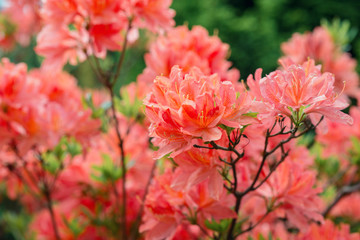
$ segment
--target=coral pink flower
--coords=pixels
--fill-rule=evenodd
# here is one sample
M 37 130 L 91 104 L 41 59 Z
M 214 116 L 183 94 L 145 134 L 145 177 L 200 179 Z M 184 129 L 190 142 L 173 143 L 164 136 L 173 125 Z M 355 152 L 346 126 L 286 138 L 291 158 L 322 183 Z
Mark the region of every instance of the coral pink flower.
M 50 22 L 59 23 L 57 24 L 64 22 L 68 25 L 78 13 L 79 11 L 79 1 L 77 0 L 66 0 L 62 1 L 52 0 L 47 0 L 42 7 L 41 11 L 42 15 L 42 16 L 46 22 Z
M 344 162 L 348 162 L 350 150 L 354 147 L 352 142 L 352 138 L 359 140 L 360 138 L 360 107 L 356 106 L 351 107 L 349 112 L 350 116 L 354 119 L 354 124 L 351 126 L 336 122 L 327 122 L 327 126 L 328 132 L 317 131 L 316 140 L 322 144 L 325 148 L 322 156 L 326 158 L 332 155 L 337 157 Z
M 122 2 L 123 1 L 113 0 L 101 0 L 103 1 L 95 0 L 76 0 L 78 1 L 80 10 L 77 11 L 81 14 L 86 14 L 90 20 L 91 23 L 96 24 L 103 24 L 114 23 L 117 21 L 124 21 L 124 17 L 121 18 L 119 14 L 120 14 L 123 9 L 120 8 L 120 2 Z
M 41 107 L 46 101 L 46 96 L 39 94 L 40 88 L 40 82 L 33 79 L 29 79 L 27 76 L 27 69 L 25 64 L 21 64 L 15 65 L 9 62 L 8 59 L 3 59 L 0 68 L 0 103 L 1 109 L 0 114 L 0 118 L 4 121 L 2 125 L 4 135 L 10 138 L 1 140 L 7 142 L 21 136 L 23 136 L 30 132 L 36 135 L 37 130 L 40 130 L 32 117 L 39 116 Z M 37 105 L 37 110 L 33 109 Z
M 155 178 L 153 185 L 149 188 L 149 192 L 146 198 L 145 205 L 145 213 L 143 217 L 143 223 L 140 227 L 140 232 L 145 232 L 145 239 L 157 240 L 164 239 L 171 239 L 171 237 L 175 232 L 177 227 L 185 217 L 182 212 L 182 208 L 184 207 L 185 200 L 183 191 L 176 191 L 170 188 L 172 180 L 172 173 L 168 170 L 166 173 Z
M 74 65 L 77 61 L 81 62 L 85 60 L 87 56 L 93 55 L 104 59 L 108 50 L 116 51 L 121 50 L 124 43 L 124 34 L 128 31 L 127 41 L 134 41 L 139 28 L 146 28 L 158 32 L 175 24 L 173 19 L 174 11 L 168 8 L 171 4 L 172 0 L 128 0 L 124 1 L 110 0 L 103 1 L 91 0 L 70 0 L 60 1 L 50 0 L 44 2 L 42 9 L 42 14 L 45 21 L 45 25 L 38 37 L 38 45 L 36 49 L 37 53 L 45 57 L 44 65 L 52 67 L 52 70 L 60 70 L 67 61 Z
M 191 212 L 197 217 L 197 223 L 203 226 L 206 219 L 209 220 L 213 219 L 217 220 L 234 218 L 238 217 L 235 211 L 231 209 L 235 205 L 235 200 L 233 196 L 229 195 L 224 191 L 218 199 L 214 199 L 209 192 L 209 184 L 211 184 L 211 178 L 208 182 L 206 181 L 194 186 L 191 190 L 186 193 L 186 202 L 189 207 Z
M 326 150 L 323 152 L 322 157 L 327 158 L 333 155 L 340 157 L 342 159 L 348 155 L 348 151 L 352 145 L 350 138 L 352 134 L 352 131 L 349 126 L 336 122 L 327 122 L 327 131 L 325 132 L 317 130 L 316 140 L 324 146 Z
M 247 236 L 249 239 L 258 240 L 262 240 L 267 239 L 266 237 L 271 235 L 272 239 L 290 240 L 295 240 L 294 235 L 288 231 L 284 224 L 281 222 L 270 222 L 270 223 L 262 221 L 257 227 L 247 234 L 243 234 L 242 237 L 246 238 Z M 269 239 L 271 239 L 270 236 Z
M 39 146 L 54 147 L 62 136 L 72 136 L 85 144 L 90 140 L 92 136 L 96 135 L 100 126 L 100 121 L 91 119 L 91 111 L 83 109 L 81 98 L 81 91 L 76 87 L 75 80 L 67 74 L 61 73 L 52 74 L 42 70 L 34 70 L 28 74 L 25 64 L 13 65 L 5 58 L 0 66 L 0 104 L 1 108 L 0 115 L 0 119 L 5 123 L 0 126 L 5 128 L 3 132 L 10 138 L 2 140 L 6 142 L 13 141 L 17 144 L 20 152 L 24 153 L 35 145 Z M 50 81 L 51 76 L 55 77 L 62 81 L 58 83 Z
M 84 51 L 87 47 L 88 37 L 85 33 L 81 32 L 77 32 L 71 31 L 66 27 L 53 25 L 46 25 L 39 34 L 37 38 L 37 43 L 36 52 L 40 55 L 45 57 L 43 64 L 49 71 L 59 71 L 65 63 L 69 61 L 70 64 L 75 65 L 79 62 L 86 60 L 86 55 Z
M 289 41 L 281 45 L 281 49 L 286 56 L 281 59 L 289 58 L 297 64 L 301 64 L 309 58 L 313 59 L 323 65 L 322 72 L 332 72 L 335 76 L 334 87 L 334 91 L 338 93 L 343 92 L 352 96 L 357 96 L 359 89 L 359 77 L 356 71 L 356 60 L 352 59 L 348 53 L 343 53 L 337 46 L 327 30 L 322 27 L 316 27 L 312 33 L 306 33 L 302 35 L 297 33 L 296 32 Z
M 32 35 L 39 31 L 42 24 L 39 13 L 39 5 L 38 0 L 6 0 L 6 6 L 1 10 L 0 25 L 0 47 L 2 47 L 6 50 L 10 50 L 14 45 L 15 43 L 19 43 L 20 45 L 25 46 L 29 44 L 31 39 Z
M 359 221 L 360 219 L 360 205 L 355 203 L 357 203 L 360 201 L 360 192 L 356 192 L 342 198 L 330 212 L 331 216 L 339 216 L 346 217 L 355 221 Z
M 190 31 L 187 26 L 179 26 L 167 32 L 166 36 L 160 36 L 150 47 L 150 52 L 145 55 L 146 68 L 143 73 L 139 76 L 138 81 L 150 84 L 152 83 L 154 78 L 159 75 L 165 76 L 169 76 L 171 69 L 174 65 L 178 65 L 187 73 L 194 66 L 198 67 L 203 73 L 209 75 L 215 73 L 219 75 L 222 81 L 228 80 L 226 81 L 236 82 L 239 78 L 240 75 L 238 69 L 233 69 L 229 70 L 231 63 L 226 60 L 228 56 L 229 48 L 227 44 L 222 43 L 220 39 L 216 36 L 209 36 L 207 30 L 200 26 L 196 26 Z
M 348 104 L 337 96 L 339 95 L 334 91 L 334 77 L 332 73 L 320 73 L 320 66 L 315 66 L 314 61 L 310 59 L 302 65 L 284 65 L 284 70 L 275 71 L 260 79 L 260 72 L 256 72 L 256 83 L 252 77 L 248 78 L 250 88 L 254 95 L 258 96 L 259 100 L 270 106 L 271 111 L 275 114 L 282 114 L 292 118 L 295 123 L 301 122 L 306 114 L 310 114 L 310 118 L 320 114 L 333 121 L 342 122 L 348 124 L 352 124 L 353 120 L 350 116 L 340 111 L 345 108 Z
M 268 199 L 268 203 L 272 203 L 272 205 L 276 207 L 275 213 L 283 217 L 287 217 L 290 223 L 294 225 L 303 231 L 308 227 L 308 219 L 312 219 L 316 221 L 322 221 L 323 217 L 320 213 L 320 207 L 321 199 L 317 196 L 321 191 L 321 189 L 314 189 L 313 187 L 315 183 L 315 173 L 310 171 L 300 169 L 297 164 L 291 162 L 285 161 L 277 169 L 264 185 L 257 190 L 257 193 Z
M 172 19 L 175 15 L 175 11 L 169 8 L 172 3 L 172 0 L 127 0 L 122 2 L 122 6 L 126 11 L 128 16 L 133 16 L 133 24 L 139 28 L 145 28 L 155 32 L 166 30 L 175 25 L 175 21 Z
M 172 156 L 188 149 L 192 146 L 191 139 L 196 138 L 202 138 L 204 142 L 217 140 L 221 138 L 222 132 L 217 125 L 224 124 L 239 128 L 244 124 L 251 123 L 253 119 L 250 119 L 245 115 L 250 107 L 251 99 L 247 96 L 245 92 L 237 92 L 231 82 L 227 81 L 222 82 L 216 74 L 209 76 L 204 75 L 198 68 L 192 68 L 189 74 L 185 74 L 178 66 L 173 67 L 169 78 L 165 77 L 157 77 L 154 82 L 153 90 L 145 100 L 146 109 L 146 113 L 151 123 L 151 136 L 155 137 L 155 141 L 160 147 L 157 158 L 173 151 Z
M 19 108 L 24 105 L 38 104 L 42 104 L 44 101 L 44 96 L 39 95 L 38 93 L 40 90 L 41 84 L 37 81 L 33 79 L 27 79 L 27 66 L 22 63 L 16 65 L 11 63 L 10 63 L 8 59 L 2 59 L 0 67 L 0 102 L 2 110 L 6 112 L 7 108 L 10 107 Z
M 79 198 L 82 194 L 83 186 L 90 183 L 90 174 L 87 170 L 84 164 L 75 162 L 77 163 L 68 164 L 61 173 L 56 181 L 56 185 L 54 187 L 53 198 L 57 201 L 62 201 L 74 199 Z M 66 163 L 69 162 L 66 158 Z
M 299 64 L 305 61 L 309 58 L 315 59 L 321 63 L 329 62 L 334 54 L 335 45 L 330 35 L 324 27 L 318 27 L 314 29 L 313 33 L 306 33 L 302 35 L 298 33 L 293 34 L 293 37 L 289 41 L 282 44 L 281 48 L 285 55 L 289 57 L 294 61 Z
M 83 240 L 92 239 L 97 240 L 114 239 L 107 236 L 103 227 L 96 227 L 89 225 L 87 221 L 88 221 L 84 215 L 79 214 L 79 201 L 73 199 L 71 200 L 63 201 L 59 204 L 53 207 L 54 210 L 55 220 L 58 230 L 61 239 L 72 240 Z M 44 209 L 36 214 L 33 220 L 30 225 L 31 233 L 35 233 L 36 239 L 43 240 L 56 240 L 55 232 L 54 232 L 51 218 L 48 210 Z M 80 230 L 76 233 L 69 227 L 69 223 L 76 223 Z
M 192 149 L 182 153 L 176 156 L 173 160 L 179 165 L 174 175 L 174 180 L 172 184 L 172 187 L 177 190 L 182 189 L 188 190 L 193 186 L 209 178 L 208 185 L 208 191 L 210 196 L 214 199 L 218 200 L 223 191 L 223 187 L 224 181 L 218 170 L 218 166 L 222 165 L 219 160 L 219 156 L 215 150 L 192 148 Z M 201 141 L 199 141 L 198 145 L 202 145 Z
M 185 223 L 183 224 L 178 226 L 174 235 L 172 238 L 172 240 L 184 240 L 182 239 L 195 240 L 200 239 L 203 235 L 203 234 L 198 226 L 194 225 L 191 225 L 187 223 Z
M 360 234 L 358 233 L 350 233 L 350 229 L 349 225 L 343 224 L 339 225 L 341 226 L 337 228 L 331 220 L 327 220 L 321 225 L 317 225 L 316 223 L 312 223 L 311 226 L 310 230 L 306 233 L 295 238 L 298 240 L 320 240 L 324 239 L 331 240 L 359 240 L 360 238 Z
M 105 58 L 107 49 L 108 50 L 115 51 L 119 51 L 121 50 L 121 46 L 119 43 L 123 42 L 123 36 L 119 33 L 124 27 L 117 24 L 96 24 L 98 25 L 93 25 L 89 30 L 90 37 L 93 39 L 93 43 L 94 53 L 97 57 Z

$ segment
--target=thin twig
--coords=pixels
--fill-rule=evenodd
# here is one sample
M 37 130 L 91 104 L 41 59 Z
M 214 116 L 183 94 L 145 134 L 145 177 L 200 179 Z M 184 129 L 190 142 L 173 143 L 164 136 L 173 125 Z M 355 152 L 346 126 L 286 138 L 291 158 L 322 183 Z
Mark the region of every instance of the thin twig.
M 253 180 L 250 186 L 242 192 L 232 191 L 236 199 L 235 206 L 235 211 L 238 215 L 242 199 L 245 195 L 252 191 L 254 191 L 260 187 L 268 179 L 281 163 L 285 160 L 288 155 L 289 151 L 284 151 L 284 145 L 291 140 L 299 137 L 303 135 L 311 130 L 316 128 L 320 123 L 323 119 L 323 116 L 318 123 L 314 126 L 309 127 L 302 132 L 296 135 L 298 128 L 296 127 L 284 133 L 285 127 L 280 126 L 281 130 L 276 134 L 272 134 L 278 120 L 276 120 L 274 124 L 271 128 L 267 130 L 265 140 L 262 160 Z M 270 171 L 268 175 L 257 185 L 256 185 L 265 164 L 267 157 L 268 157 L 280 148 L 282 152 L 281 158 Z M 286 135 L 289 134 L 291 135 L 286 139 L 279 142 L 274 148 L 269 151 L 267 149 L 269 141 L 269 138 L 279 135 Z M 227 240 L 234 240 L 233 232 L 238 218 L 233 218 L 228 231 Z
M 126 173 L 127 169 L 125 160 L 124 141 L 121 135 L 119 127 L 119 122 L 116 114 L 115 103 L 114 99 L 115 99 L 114 93 L 111 88 L 110 90 L 111 101 L 111 105 L 112 117 L 114 121 L 115 129 L 116 134 L 119 142 L 118 144 L 120 151 L 120 165 L 122 172 L 122 204 L 123 202 L 121 214 L 122 212 L 122 218 L 121 216 L 122 221 L 123 231 L 122 230 L 123 235 L 123 239 L 127 239 L 126 232 L 127 227 L 126 220 L 126 203 L 127 199 L 126 192 Z
M 240 235 L 244 234 L 244 233 L 252 231 L 255 227 L 259 225 L 268 215 L 272 210 L 268 210 L 259 220 L 259 221 L 254 224 L 251 224 L 250 222 L 250 226 L 244 230 L 243 230 L 237 234 L 236 233 L 235 238 Z
M 360 182 L 358 182 L 352 185 L 347 185 L 342 187 L 337 194 L 337 195 L 335 198 L 322 214 L 325 218 L 330 212 L 343 197 L 348 195 L 354 192 L 359 191 L 360 191 Z
M 128 42 L 128 34 L 132 26 L 132 19 L 129 19 L 128 27 L 127 28 L 125 34 L 124 41 L 120 57 L 115 71 L 115 74 L 112 81 L 111 82 L 112 85 L 115 85 L 116 81 L 120 74 L 121 69 L 124 61 L 125 55 L 126 50 Z
M 138 228 L 140 224 L 142 215 L 144 210 L 146 197 L 148 193 L 149 189 L 150 186 L 155 173 L 156 165 L 157 167 L 157 163 L 155 160 L 154 162 L 151 169 L 149 178 L 146 185 L 144 195 L 143 195 L 141 204 L 140 209 L 137 215 L 136 219 L 134 223 L 134 228 L 133 226 L 134 231 L 132 233 L 130 237 L 130 239 L 137 239 L 139 232 L 138 233 L 139 228 Z
M 106 85 L 106 79 L 105 81 L 104 76 L 99 68 L 93 64 L 92 59 L 88 54 L 86 54 L 89 64 L 92 70 L 96 75 L 99 81 L 104 85 Z M 96 60 L 96 57 L 95 58 Z
M 51 219 L 51 220 L 53 227 L 54 233 L 56 240 L 60 240 L 61 239 L 60 236 L 57 225 L 55 215 L 53 208 L 53 203 L 51 195 L 51 192 L 47 183 L 44 183 L 44 186 L 43 193 L 45 197 L 47 203 L 47 207 L 49 211 Z

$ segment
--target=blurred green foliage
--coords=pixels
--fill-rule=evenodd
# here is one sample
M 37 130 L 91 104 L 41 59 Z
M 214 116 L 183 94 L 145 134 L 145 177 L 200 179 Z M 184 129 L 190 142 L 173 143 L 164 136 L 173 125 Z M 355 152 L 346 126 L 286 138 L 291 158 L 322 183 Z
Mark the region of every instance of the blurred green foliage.
M 211 32 L 218 30 L 219 37 L 231 46 L 231 55 L 230 59 L 236 68 L 240 70 L 243 79 L 260 67 L 264 69 L 264 73 L 268 73 L 277 67 L 277 59 L 281 56 L 280 45 L 282 42 L 286 41 L 296 32 L 312 31 L 314 27 L 319 26 L 322 19 L 326 19 L 330 20 L 337 18 L 350 21 L 352 27 L 359 29 L 360 23 L 359 11 L 360 7 L 360 1 L 354 0 L 304 0 L 300 1 L 292 0 L 257 0 L 253 1 L 243 0 L 198 0 L 196 1 L 174 1 L 173 8 L 177 11 L 176 20 L 177 24 L 181 24 L 186 23 L 190 26 L 197 25 L 201 25 L 207 28 Z M 360 36 L 358 34 L 352 42 L 353 48 L 350 50 L 354 57 L 360 58 Z

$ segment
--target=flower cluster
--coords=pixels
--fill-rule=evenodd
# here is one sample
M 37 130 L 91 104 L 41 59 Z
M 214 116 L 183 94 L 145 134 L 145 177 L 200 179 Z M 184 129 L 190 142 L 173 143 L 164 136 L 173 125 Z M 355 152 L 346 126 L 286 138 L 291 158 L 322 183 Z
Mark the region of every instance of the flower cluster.
M 145 101 L 146 109 L 146 114 L 151 122 L 150 131 L 150 136 L 155 137 L 154 143 L 160 147 L 156 157 L 159 158 L 171 152 L 173 156 L 189 149 L 192 145 L 193 138 L 202 138 L 205 142 L 218 140 L 222 137 L 222 132 L 219 125 L 223 125 L 239 128 L 255 120 L 247 115 L 251 106 L 251 99 L 244 89 L 239 88 L 239 93 L 236 88 L 230 81 L 222 81 L 217 74 L 209 76 L 205 75 L 197 68 L 192 68 L 188 74 L 185 74 L 178 66 L 172 68 L 169 78 L 165 77 L 157 77 L 154 82 L 153 91 L 147 97 Z
M 349 124 L 352 124 L 353 120 L 350 116 L 340 111 L 348 106 L 347 102 L 340 98 L 338 93 L 335 92 L 334 85 L 335 79 L 333 74 L 328 72 L 322 73 L 320 70 L 321 66 L 315 66 L 315 62 L 311 59 L 300 65 L 287 62 L 281 62 L 284 70 L 277 70 L 262 78 L 259 70 L 255 75 L 255 81 L 252 75 L 247 80 L 248 85 L 256 98 L 264 103 L 270 112 L 274 114 L 281 114 L 292 118 L 295 124 L 302 122 L 308 113 L 314 119 L 316 115 L 320 114 L 333 121 L 341 122 Z
M 225 59 L 228 57 L 229 47 L 227 44 L 222 43 L 220 39 L 216 36 L 209 36 L 209 35 L 206 29 L 200 26 L 194 26 L 190 31 L 187 26 L 179 26 L 168 31 L 165 36 L 160 36 L 155 42 L 151 44 L 149 51 L 145 56 L 146 67 L 141 75 L 139 75 L 138 80 L 140 82 L 152 83 L 155 77 L 161 75 L 168 77 L 170 75 L 171 69 L 174 65 L 178 65 L 185 73 L 189 72 L 191 68 L 195 66 L 199 68 L 204 74 L 209 75 L 216 73 L 218 74 L 222 81 L 229 81 L 234 83 L 239 80 L 240 75 L 238 69 L 229 69 L 232 64 Z
M 213 219 L 219 220 L 229 218 L 235 217 L 236 215 L 234 211 L 229 207 L 233 204 L 233 199 L 225 193 L 221 195 L 219 199 L 215 199 L 211 197 L 207 187 L 208 183 L 207 181 L 201 183 L 188 189 L 182 190 L 173 190 L 171 186 L 175 176 L 169 171 L 155 179 L 155 183 L 151 187 L 145 203 L 146 210 L 144 217 L 144 223 L 141 227 L 141 231 L 146 231 L 147 239 L 170 239 L 178 234 L 178 229 L 183 225 L 187 225 L 191 223 L 191 221 L 196 221 L 201 227 L 205 227 L 205 221 Z M 198 238 L 205 234 L 195 230 L 192 235 Z
M 334 85 L 335 90 L 338 94 L 343 91 L 348 95 L 354 97 L 358 96 L 359 78 L 355 68 L 357 64 L 355 59 L 351 58 L 350 53 L 344 53 L 337 45 L 327 29 L 323 27 L 316 27 L 313 32 L 303 34 L 295 33 L 289 41 L 282 44 L 281 48 L 285 56 L 281 59 L 283 60 L 290 59 L 296 63 L 301 64 L 309 58 L 311 58 L 322 65 L 322 72 L 329 72 L 333 73 L 335 78 Z
M 75 79 L 66 73 L 59 73 L 53 74 L 41 69 L 28 72 L 25 64 L 11 64 L 8 59 L 3 59 L 0 68 L 0 103 L 1 107 L 0 116 L 2 137 L 0 142 L 8 144 L 16 144 L 20 152 L 24 153 L 35 146 L 40 147 L 51 148 L 55 146 L 62 136 L 74 137 L 85 144 L 89 136 L 96 134 L 97 130 L 100 126 L 100 121 L 91 118 L 91 111 L 83 109 L 81 101 L 81 92 L 76 87 Z M 53 82 L 51 78 L 56 78 L 60 82 Z
M 0 48 L 1 48 L 7 51 L 11 50 L 17 42 L 23 46 L 27 46 L 30 42 L 31 36 L 39 31 L 41 26 L 41 21 L 39 13 L 39 7 L 38 0 L 6 0 L 6 7 L 0 11 Z
M 174 25 L 173 17 L 175 12 L 169 8 L 172 0 L 128 0 L 124 1 L 114 0 L 99 1 L 95 0 L 68 0 L 62 1 L 50 0 L 44 2 L 41 12 L 44 19 L 44 26 L 39 34 L 37 39 L 38 43 L 36 50 L 37 53 L 45 57 L 44 66 L 54 70 L 61 69 L 63 65 L 69 61 L 70 64 L 76 65 L 78 61 L 84 61 L 88 56 L 93 55 L 97 57 L 104 58 L 108 50 L 113 51 L 120 51 L 125 41 L 135 41 L 138 37 L 138 28 L 145 28 L 158 32 Z

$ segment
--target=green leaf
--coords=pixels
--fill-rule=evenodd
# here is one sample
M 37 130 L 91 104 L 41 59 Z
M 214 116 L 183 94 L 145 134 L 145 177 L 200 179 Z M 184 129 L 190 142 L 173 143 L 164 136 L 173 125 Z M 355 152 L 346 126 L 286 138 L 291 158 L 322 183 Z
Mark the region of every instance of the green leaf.
M 298 110 L 294 110 L 293 108 L 289 106 L 287 107 L 291 112 L 291 116 L 290 118 L 295 125 L 296 126 L 298 127 L 302 125 L 304 120 L 305 120 L 306 116 L 306 113 L 305 115 L 304 110 L 310 105 L 305 105 L 307 106 L 301 106 Z
M 91 174 L 92 179 L 96 180 L 97 181 L 105 183 L 118 181 L 117 180 L 122 177 L 122 170 L 114 164 L 113 159 L 107 154 L 103 153 L 102 155 L 102 159 L 103 159 L 102 165 L 98 165 L 92 166 L 92 169 L 96 172 Z
M 131 98 L 128 92 L 128 89 L 125 87 L 120 90 L 121 92 L 121 99 L 117 98 L 113 99 L 115 100 L 115 108 L 125 116 L 129 118 L 132 118 L 137 119 L 140 121 L 142 121 L 144 117 L 143 110 L 142 112 L 143 103 L 142 99 L 138 99 L 138 98 L 131 99 Z
M 350 150 L 350 156 L 351 156 L 350 160 L 352 164 L 360 166 L 360 141 L 357 137 L 353 136 L 350 139 L 352 143 L 352 148 Z
M 209 220 L 205 220 L 205 225 L 208 229 L 219 232 L 223 232 L 226 231 L 231 222 L 231 219 L 224 219 L 219 221 L 221 222 L 218 222 L 213 219 L 211 222 Z
M 243 116 L 246 116 L 254 118 L 256 118 L 258 114 L 257 112 L 251 112 L 247 113 L 241 115 Z
M 325 19 L 321 20 L 321 25 L 328 30 L 332 38 L 335 43 L 341 50 L 346 51 L 350 50 L 350 43 L 355 37 L 357 33 L 357 29 L 351 27 L 350 21 L 346 20 L 342 20 L 342 22 L 339 18 L 335 18 L 330 22 Z
M 323 197 L 325 201 L 329 201 L 329 202 L 333 200 L 335 198 L 337 191 L 337 190 L 335 186 L 329 186 L 329 187 L 325 189 L 326 190 L 322 193 L 322 197 Z
M 312 146 L 310 150 L 311 155 L 313 155 L 317 157 L 318 158 L 320 158 L 321 157 L 323 148 L 322 147 L 320 143 L 319 142 L 315 142 Z
M 93 101 L 92 94 L 90 93 L 86 94 L 82 99 L 82 101 L 85 108 L 95 109 L 95 107 Z
M 68 29 L 71 31 L 76 31 L 77 30 L 74 24 L 68 24 Z
M 3 230 L 12 234 L 16 240 L 32 240 L 36 238 L 33 234 L 29 234 L 29 224 L 31 220 L 31 216 L 27 213 L 23 211 L 19 212 L 21 213 L 5 212 L 0 215 L 0 223 L 2 227 Z M 2 236 L 6 235 L 2 233 Z
M 1 14 L 0 17 L 0 22 L 2 35 L 3 33 L 5 37 L 13 35 L 16 31 L 17 29 L 17 25 L 12 22 L 11 19 L 4 14 Z
M 63 162 L 66 156 L 69 155 L 72 157 L 82 153 L 82 148 L 81 144 L 76 141 L 75 138 L 72 138 L 62 137 L 59 142 L 53 149 L 49 149 L 48 151 L 41 154 L 42 161 L 44 161 L 44 169 L 49 172 L 53 174 L 54 174 L 60 170 L 63 166 Z
M 297 145 L 302 146 L 308 146 L 312 143 L 314 142 L 315 134 L 314 132 L 309 132 L 305 134 L 299 138 L 298 139 L 296 143 Z
M 249 220 L 248 219 L 247 217 L 245 218 L 244 218 L 237 222 L 234 229 L 235 229 L 235 235 L 237 235 L 241 233 L 242 231 L 242 225 Z
M 214 231 L 221 232 L 222 229 L 220 224 L 219 224 L 215 221 L 214 220 L 210 222 L 210 221 L 206 219 L 205 222 L 205 226 L 209 229 Z
M 338 159 L 334 157 L 331 157 L 326 160 L 325 168 L 325 172 L 330 176 L 331 176 L 335 174 L 339 171 L 340 165 L 340 163 Z
M 226 131 L 226 132 L 229 136 L 231 133 L 235 128 L 227 126 L 223 124 L 220 124 L 219 127 Z
M 70 221 L 63 216 L 63 221 L 68 229 L 70 229 L 70 230 L 76 239 L 83 231 L 83 228 L 77 219 L 71 219 Z
M 61 162 L 56 156 L 53 152 L 50 152 L 42 154 L 42 158 L 44 162 L 44 166 L 45 170 L 53 174 L 54 174 L 59 171 L 59 170 L 61 166 Z
M 266 240 L 262 234 L 260 234 L 258 240 Z
M 73 157 L 77 155 L 80 155 L 82 152 L 82 148 L 81 144 L 77 142 L 74 138 L 70 139 L 69 141 L 65 142 L 66 149 L 67 153 L 68 153 Z
M 100 108 L 97 108 L 93 110 L 92 113 L 91 117 L 95 119 L 101 118 L 101 116 L 105 114 L 105 113 L 104 109 Z
M 273 238 L 271 232 L 269 232 L 268 236 L 268 240 L 273 240 Z

